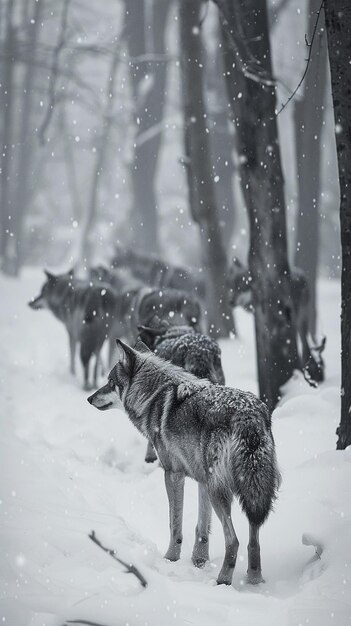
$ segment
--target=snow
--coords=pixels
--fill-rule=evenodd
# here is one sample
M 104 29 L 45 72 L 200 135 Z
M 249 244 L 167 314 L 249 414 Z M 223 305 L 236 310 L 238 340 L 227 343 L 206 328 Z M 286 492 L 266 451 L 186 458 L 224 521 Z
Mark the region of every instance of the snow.
M 121 411 L 99 413 L 86 403 L 86 394 L 68 373 L 67 339 L 64 329 L 48 311 L 34 312 L 25 303 L 37 293 L 43 277 L 37 270 L 26 271 L 18 282 L 1 278 L 1 383 L 2 415 L 0 499 L 0 622 L 8 626 L 61 626 L 68 620 L 86 619 L 107 626 L 229 625 L 258 626 L 343 626 L 351 622 L 350 578 L 351 572 L 351 450 L 335 452 L 336 430 L 339 414 L 339 287 L 335 281 L 321 282 L 321 329 L 328 335 L 326 351 L 327 381 L 317 389 L 311 389 L 299 374 L 286 386 L 284 396 L 273 417 L 273 427 L 283 481 L 278 502 L 261 532 L 262 567 L 265 583 L 253 588 L 246 584 L 248 525 L 236 502 L 233 506 L 233 521 L 241 544 L 232 587 L 217 587 L 215 580 L 224 555 L 223 536 L 218 520 L 214 518 L 210 546 L 211 562 L 202 570 L 194 569 L 190 559 L 197 513 L 197 486 L 189 481 L 186 488 L 182 558 L 175 564 L 162 559 L 168 543 L 168 512 L 162 469 L 144 464 L 145 442 Z M 224 365 L 228 384 L 256 391 L 252 317 L 241 311 L 236 315 L 241 339 L 222 342 Z M 104 545 L 116 549 L 118 556 L 136 565 L 149 583 L 144 590 L 137 580 L 87 538 L 93 528 Z

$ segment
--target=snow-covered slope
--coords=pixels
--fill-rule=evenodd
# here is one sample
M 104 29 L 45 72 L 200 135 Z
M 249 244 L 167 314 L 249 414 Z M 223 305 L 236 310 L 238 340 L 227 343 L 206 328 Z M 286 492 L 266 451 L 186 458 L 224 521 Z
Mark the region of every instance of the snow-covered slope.
M 231 588 L 216 586 L 215 581 L 224 553 L 222 532 L 218 520 L 214 518 L 210 549 L 211 563 L 203 570 L 195 570 L 190 559 L 197 513 L 197 492 L 195 483 L 187 483 L 182 558 L 175 564 L 162 559 L 168 540 L 168 509 L 161 468 L 144 464 L 145 442 L 120 411 L 99 413 L 86 403 L 86 394 L 68 373 L 67 339 L 64 328 L 47 312 L 33 312 L 25 304 L 36 293 L 43 277 L 37 272 L 26 272 L 20 281 L 1 280 L 1 358 L 0 595 L 0 622 L 8 626 L 62 626 L 66 621 L 83 619 L 109 626 L 227 625 L 254 626 L 322 626 L 351 624 L 351 479 L 351 451 L 335 452 L 335 433 L 339 412 L 339 295 L 337 283 L 321 283 L 321 328 L 329 337 L 326 351 L 327 381 L 317 390 L 309 388 L 299 374 L 287 386 L 283 400 L 273 415 L 274 431 L 283 481 L 277 506 L 261 531 L 262 566 L 265 583 L 253 588 L 244 583 L 247 564 L 248 525 L 236 502 L 233 506 L 233 520 L 240 542 L 239 557 Z M 256 391 L 252 318 L 241 311 L 237 316 L 241 340 L 222 342 L 224 365 L 228 384 Z M 105 545 L 115 548 L 121 558 L 135 563 L 148 581 L 147 590 L 87 538 L 93 528 Z

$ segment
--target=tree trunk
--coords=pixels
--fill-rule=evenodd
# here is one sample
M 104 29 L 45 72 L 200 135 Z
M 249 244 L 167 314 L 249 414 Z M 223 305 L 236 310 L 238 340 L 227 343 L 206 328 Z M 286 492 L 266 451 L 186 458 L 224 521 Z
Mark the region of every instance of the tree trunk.
M 23 86 L 23 95 L 21 103 L 18 162 L 17 167 L 17 180 L 12 217 L 13 219 L 14 246 L 13 273 L 17 275 L 20 269 L 23 259 L 24 252 L 23 245 L 23 226 L 29 203 L 29 199 L 31 195 L 31 169 L 33 165 L 33 137 L 34 133 L 33 118 L 33 112 L 35 100 L 34 94 L 35 94 L 34 84 L 36 69 L 35 56 L 43 6 L 43 0 L 36 0 L 32 19 L 28 27 L 29 29 L 27 51 L 27 58 Z
M 111 63 L 107 78 L 107 82 L 105 92 L 105 108 L 103 112 L 102 130 L 97 144 L 95 162 L 94 162 L 90 188 L 90 192 L 86 211 L 83 217 L 78 257 L 78 263 L 82 264 L 85 271 L 91 264 L 92 251 L 90 237 L 95 222 L 98 205 L 100 184 L 105 158 L 107 148 L 113 120 L 113 109 L 115 101 L 115 86 L 120 50 L 120 42 L 118 42 L 115 53 L 112 57 Z
M 1 218 L 0 231 L 0 252 L 2 259 L 2 269 L 7 273 L 11 273 L 11 265 L 9 256 L 10 252 L 10 241 L 12 229 L 12 209 L 11 200 L 13 161 L 13 124 L 14 102 L 14 58 L 15 38 L 13 22 L 13 16 L 15 3 L 11 0 L 7 0 L 5 11 L 4 28 L 4 46 L 2 100 L 3 104 L 2 109 L 2 139 L 1 162 L 1 205 L 0 214 Z
M 126 0 L 125 22 L 127 47 L 130 57 L 130 73 L 135 111 L 135 121 L 136 127 L 131 168 L 132 194 L 132 243 L 142 250 L 158 252 L 160 248 L 157 211 L 158 205 L 155 189 L 155 180 L 158 158 L 162 135 L 162 123 L 164 111 L 167 64 L 165 58 L 165 32 L 171 0 Z
M 322 138 L 324 115 L 324 105 L 327 77 L 327 44 L 325 34 L 324 14 L 321 13 L 318 26 L 318 30 L 315 36 L 310 64 L 304 83 L 304 94 L 301 100 L 295 100 L 294 110 L 296 157 L 298 180 L 297 245 L 295 259 L 295 265 L 303 270 L 309 282 L 310 299 L 309 308 L 309 330 L 314 338 L 316 333 L 317 312 L 316 307 L 316 285 L 320 231 L 320 200 L 321 196 L 320 181 Z M 320 0 L 310 0 L 308 14 L 308 42 L 311 42 L 315 25 L 317 12 L 320 7 Z
M 234 171 L 233 152 L 235 146 L 228 116 L 228 99 L 224 76 L 223 55 L 221 49 L 216 45 L 214 54 L 207 54 L 206 72 L 207 80 L 206 99 L 208 103 L 208 111 L 211 123 L 210 138 L 211 155 L 214 175 L 218 177 L 215 187 L 215 196 L 218 209 L 220 230 L 225 250 L 228 250 L 234 232 L 236 212 L 233 182 Z M 220 39 L 220 29 L 216 28 L 216 38 Z
M 233 37 L 240 33 L 245 39 L 250 53 L 259 61 L 267 76 L 271 76 L 271 62 L 266 3 L 253 0 L 226 0 L 218 2 L 223 18 L 223 43 L 228 93 L 236 130 L 236 138 L 239 157 L 241 184 L 250 222 L 250 242 L 249 265 L 252 279 L 253 302 L 255 310 L 255 321 L 259 386 L 261 397 L 272 409 L 279 398 L 281 386 L 288 380 L 299 365 L 296 343 L 296 327 L 291 297 L 290 276 L 287 253 L 285 201 L 276 116 L 276 99 L 274 87 L 263 83 L 259 77 L 252 79 L 242 72 L 247 66 L 246 60 L 241 58 L 239 67 L 237 54 L 238 42 L 233 45 Z
M 180 0 L 180 37 L 185 137 L 185 146 L 190 202 L 190 208 L 193 218 L 199 224 L 206 279 L 206 293 L 208 324 L 209 332 L 216 336 L 227 336 L 234 331 L 232 313 L 228 301 L 226 286 L 227 261 L 221 237 L 209 152 L 208 130 L 206 124 L 206 112 L 204 102 L 204 58 L 202 46 L 200 16 L 202 0 Z
M 351 444 L 351 288 L 351 180 L 351 101 L 350 97 L 351 89 L 351 4 L 343 0 L 324 0 L 329 55 L 334 113 L 340 189 L 340 214 L 342 257 L 341 292 L 341 363 L 342 367 L 341 384 L 341 417 L 340 424 L 337 430 L 337 449 L 344 449 Z

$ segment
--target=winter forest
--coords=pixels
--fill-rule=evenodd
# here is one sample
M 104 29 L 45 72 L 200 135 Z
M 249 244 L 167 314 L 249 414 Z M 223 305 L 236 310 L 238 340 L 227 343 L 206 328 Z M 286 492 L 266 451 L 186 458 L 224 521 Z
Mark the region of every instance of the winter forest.
M 0 622 L 6 626 L 233 626 L 347 626 L 351 617 L 351 4 L 344 0 L 0 0 L 0 287 L 1 291 L 0 572 Z

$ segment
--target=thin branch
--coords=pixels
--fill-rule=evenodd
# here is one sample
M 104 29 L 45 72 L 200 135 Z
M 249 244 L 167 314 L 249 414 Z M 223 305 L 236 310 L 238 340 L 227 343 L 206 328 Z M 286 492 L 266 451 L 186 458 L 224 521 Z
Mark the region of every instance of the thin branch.
M 121 559 L 116 555 L 116 551 L 103 546 L 96 536 L 94 529 L 89 535 L 89 538 L 98 546 L 104 551 L 109 554 L 112 558 L 125 567 L 127 573 L 130 573 L 136 576 L 136 577 L 140 582 L 142 586 L 146 588 L 148 584 L 146 580 L 136 567 L 132 564 L 127 563 Z
M 225 0 L 213 0 L 217 6 L 223 20 L 222 24 L 224 28 L 230 45 L 238 57 L 238 63 L 243 74 L 247 78 L 255 82 L 268 86 L 274 86 L 276 82 L 273 76 L 270 75 L 261 64 L 260 61 L 253 56 L 247 43 L 247 40 L 243 31 L 241 17 L 237 5 L 237 0 L 229 4 L 235 15 L 232 21 L 229 17 Z
M 54 110 L 56 98 L 56 85 L 59 73 L 59 60 L 60 54 L 65 44 L 68 11 L 70 0 L 65 0 L 62 11 L 61 20 L 61 27 L 58 42 L 53 54 L 53 58 L 52 71 L 50 76 L 49 89 L 49 100 L 47 110 L 41 126 L 38 132 L 39 141 L 41 145 L 45 145 L 45 134 L 50 122 Z
M 78 619 L 79 620 L 67 620 L 64 625 L 65 626 L 67 626 L 67 624 L 79 624 L 89 626 L 106 626 L 106 625 L 99 623 L 91 621 L 82 620 Z
M 294 97 L 302 84 L 307 74 L 311 60 L 313 47 L 314 42 L 317 31 L 320 15 L 324 4 L 324 0 L 322 1 L 318 10 L 313 30 L 311 41 L 312 42 L 308 43 L 305 37 L 306 44 L 309 48 L 309 52 L 304 72 L 296 87 L 291 94 L 287 100 L 282 105 L 276 115 L 277 116 L 282 112 L 291 101 Z

